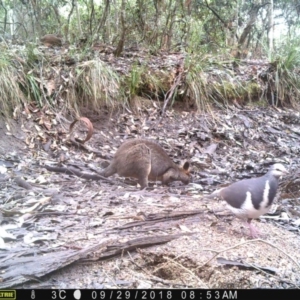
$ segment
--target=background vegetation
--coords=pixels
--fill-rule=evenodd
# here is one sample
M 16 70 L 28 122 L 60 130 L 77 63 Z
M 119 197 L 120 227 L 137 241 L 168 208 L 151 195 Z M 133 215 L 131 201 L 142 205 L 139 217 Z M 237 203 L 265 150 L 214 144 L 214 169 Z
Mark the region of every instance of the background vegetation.
M 77 108 L 89 103 L 96 110 L 103 106 L 114 106 L 120 102 L 129 103 L 137 96 L 160 99 L 171 104 L 176 100 L 192 101 L 198 109 L 206 109 L 210 103 L 225 104 L 234 101 L 258 101 L 274 105 L 297 105 L 300 87 L 299 73 L 300 51 L 299 41 L 300 29 L 300 3 L 296 0 L 247 1 L 243 0 L 156 0 L 150 1 L 138 0 L 0 0 L 0 87 L 1 99 L 0 108 L 5 112 L 25 103 L 33 103 L 40 107 Z M 256 78 L 242 78 L 240 66 L 246 59 L 255 59 L 257 66 L 270 63 Z M 56 34 L 62 42 L 62 49 L 58 50 L 45 51 L 39 47 L 41 37 L 46 34 Z M 173 69 L 166 62 L 150 67 L 154 57 L 181 53 L 185 56 L 170 57 Z M 121 71 L 110 62 L 121 61 L 130 55 L 131 59 L 126 61 L 127 66 Z M 113 58 L 102 59 L 101 52 Z M 140 59 L 131 56 L 136 50 Z

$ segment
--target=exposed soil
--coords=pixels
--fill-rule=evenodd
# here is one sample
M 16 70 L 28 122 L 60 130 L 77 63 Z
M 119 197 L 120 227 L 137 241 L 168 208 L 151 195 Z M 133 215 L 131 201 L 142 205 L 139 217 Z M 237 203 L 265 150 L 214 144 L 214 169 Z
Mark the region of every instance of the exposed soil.
M 91 140 L 85 144 L 91 150 L 76 147 L 68 138 L 68 124 L 54 115 L 46 115 L 52 124 L 51 128 L 43 126 L 41 115 L 33 115 L 31 119 L 12 121 L 9 130 L 3 121 L 0 125 L 0 185 L 0 225 L 10 236 L 2 238 L 0 261 L 1 275 L 9 270 L 1 270 L 1 264 L 9 259 L 14 260 L 24 256 L 35 258 L 35 254 L 57 253 L 63 250 L 78 250 L 98 244 L 103 245 L 91 256 L 78 258 L 74 263 L 41 277 L 33 274 L 17 287 L 32 288 L 220 288 L 294 288 L 300 286 L 300 229 L 299 189 L 300 113 L 289 110 L 246 108 L 239 110 L 233 108 L 223 111 L 199 115 L 179 110 L 167 111 L 166 116 L 158 124 L 158 111 L 154 106 L 136 115 L 121 112 L 110 114 L 104 111 L 99 115 L 85 114 L 94 124 L 94 133 Z M 113 176 L 110 180 L 88 181 L 77 176 L 47 171 L 43 166 L 74 166 L 84 172 L 91 172 L 106 165 L 122 141 L 134 137 L 147 137 L 155 140 L 167 151 L 174 161 L 189 160 L 193 168 L 193 181 L 186 186 L 177 181 L 167 187 L 158 182 L 151 182 L 148 190 L 140 191 L 134 180 Z M 283 163 L 291 173 L 281 180 L 279 198 L 270 213 L 253 222 L 261 233 L 261 239 L 252 240 L 244 223 L 229 213 L 221 201 L 203 199 L 203 195 L 210 193 L 219 187 L 244 178 L 259 176 L 267 171 L 268 167 L 275 162 Z M 108 259 L 101 259 L 104 250 L 114 245 L 140 238 L 181 234 L 181 236 L 166 243 L 127 251 Z M 167 218 L 168 214 L 196 211 L 179 217 Z M 76 134 L 84 135 L 84 127 L 77 127 Z M 3 277 L 0 287 L 5 285 L 7 278 Z

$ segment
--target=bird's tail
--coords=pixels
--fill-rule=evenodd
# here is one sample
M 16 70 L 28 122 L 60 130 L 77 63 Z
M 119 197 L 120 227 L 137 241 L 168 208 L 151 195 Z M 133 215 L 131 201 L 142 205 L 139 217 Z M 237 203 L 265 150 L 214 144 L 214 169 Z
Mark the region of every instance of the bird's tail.
M 204 197 L 206 199 L 211 199 L 216 198 L 220 196 L 220 191 L 223 189 L 218 189 L 220 190 L 217 190 L 212 193 L 211 194 Z

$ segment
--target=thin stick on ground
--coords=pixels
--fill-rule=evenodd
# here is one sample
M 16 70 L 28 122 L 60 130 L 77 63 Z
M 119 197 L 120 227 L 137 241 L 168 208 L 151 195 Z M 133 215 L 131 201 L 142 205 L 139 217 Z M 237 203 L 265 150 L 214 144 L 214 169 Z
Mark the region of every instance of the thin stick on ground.
M 297 265 L 297 266 L 300 270 L 300 266 L 297 262 L 297 261 L 284 251 L 278 247 L 269 242 L 265 241 L 261 239 L 256 239 L 254 240 L 246 241 L 235 245 L 231 247 L 222 250 L 206 249 L 202 249 L 202 251 L 211 251 L 216 252 L 216 254 L 201 266 L 196 269 L 196 270 L 202 268 L 211 261 L 218 255 L 221 253 L 228 251 L 243 245 L 251 243 L 261 242 L 273 247 L 284 254 Z
M 248 262 L 247 263 L 248 265 L 260 272 L 266 275 L 267 276 L 272 276 L 274 278 L 278 279 L 279 281 L 283 281 L 283 280 L 280 276 L 271 274 L 256 266 Z M 290 281 L 284 280 L 286 282 L 294 286 L 299 289 L 300 288 L 298 284 Z

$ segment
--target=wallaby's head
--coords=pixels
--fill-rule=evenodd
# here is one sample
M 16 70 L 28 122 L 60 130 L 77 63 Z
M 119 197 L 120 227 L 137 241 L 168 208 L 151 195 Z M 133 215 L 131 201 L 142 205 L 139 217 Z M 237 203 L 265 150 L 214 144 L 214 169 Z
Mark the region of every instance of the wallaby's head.
M 179 167 L 179 177 L 178 179 L 182 181 L 184 184 L 188 184 L 190 181 L 190 176 L 191 178 L 190 171 L 191 171 L 190 164 L 187 160 L 186 162 L 185 162 L 180 166 Z
M 179 180 L 180 181 L 185 184 L 188 184 L 190 181 L 190 163 L 188 162 L 186 162 L 181 165 L 170 168 L 162 177 L 162 183 L 168 185 L 170 182 Z
M 175 168 L 171 168 L 161 177 L 163 177 L 162 180 L 163 184 L 167 184 L 173 181 L 180 181 L 184 183 L 184 184 L 188 184 L 190 181 L 190 163 L 188 162 L 186 162 L 181 165 L 182 166 L 178 166 Z

